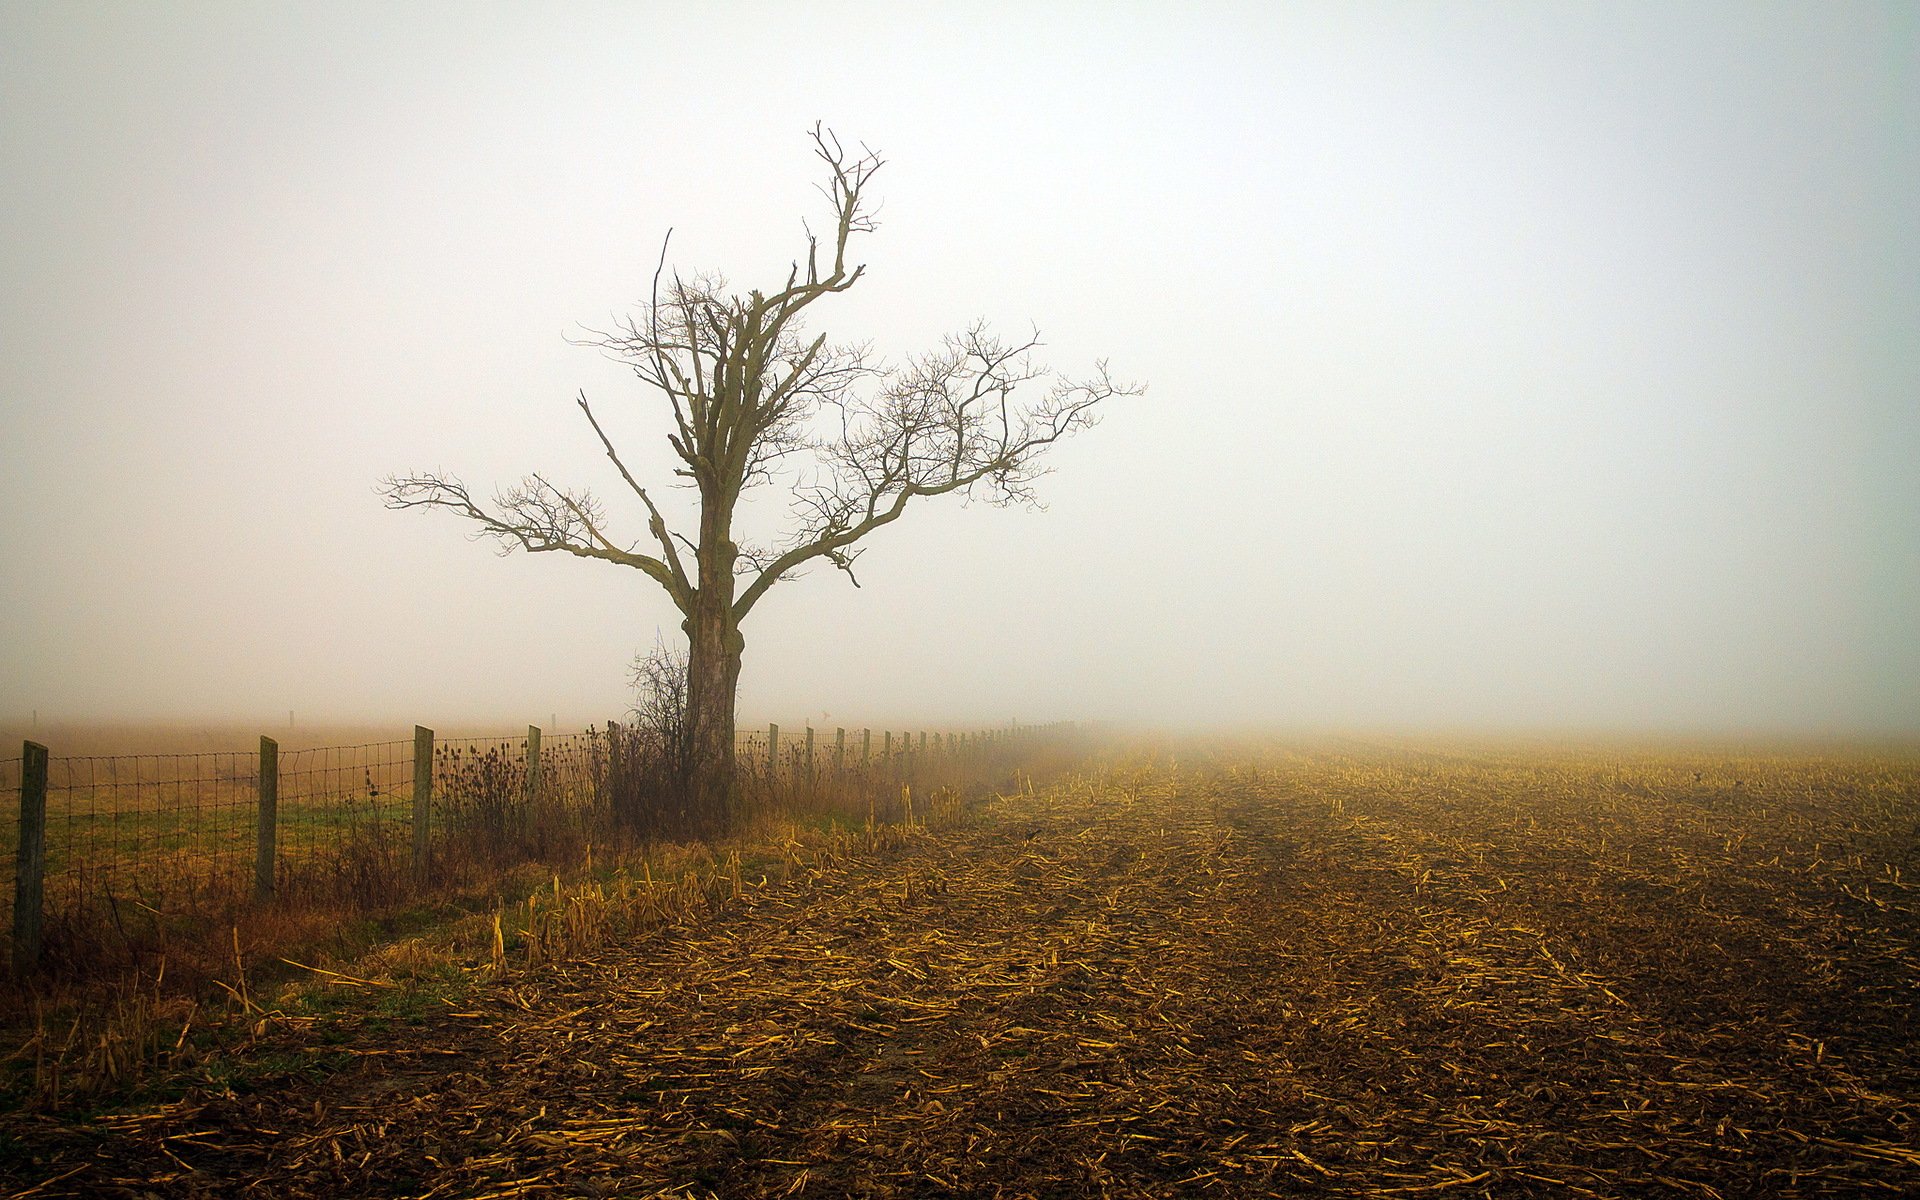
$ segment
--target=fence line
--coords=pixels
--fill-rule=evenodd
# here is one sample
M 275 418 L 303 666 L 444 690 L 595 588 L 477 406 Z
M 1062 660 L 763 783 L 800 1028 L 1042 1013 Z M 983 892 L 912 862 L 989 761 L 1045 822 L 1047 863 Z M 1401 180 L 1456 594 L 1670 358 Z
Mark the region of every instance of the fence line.
M 13 820 L 0 824 L 0 853 L 14 865 L 15 886 L 0 893 L 16 971 L 30 970 L 49 946 L 83 957 L 88 939 L 132 941 L 174 925 L 229 914 L 248 903 L 329 897 L 376 905 L 491 864 L 546 855 L 608 834 L 615 818 L 610 772 L 620 726 L 610 721 L 606 730 L 554 735 L 531 725 L 523 736 L 439 739 L 423 725 L 410 740 L 292 750 L 263 735 L 257 752 L 58 757 L 27 741 L 19 758 L 0 759 L 0 786 L 21 799 Z M 736 765 L 744 782 L 791 792 L 838 779 L 905 780 L 936 761 L 982 761 L 1056 727 L 1017 727 L 959 732 L 833 730 L 830 742 L 809 726 L 787 731 L 771 726 L 735 732 Z

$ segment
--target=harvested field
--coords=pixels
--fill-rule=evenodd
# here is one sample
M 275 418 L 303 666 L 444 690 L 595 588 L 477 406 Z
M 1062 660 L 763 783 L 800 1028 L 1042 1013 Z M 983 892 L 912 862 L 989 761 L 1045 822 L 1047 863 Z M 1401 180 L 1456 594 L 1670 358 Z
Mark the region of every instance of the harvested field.
M 350 1010 L 287 1022 L 256 1050 L 284 1066 L 228 1093 L 204 1087 L 173 1103 L 79 1120 L 18 1114 L 3 1127 L 13 1183 L 38 1195 L 823 1196 L 1848 1196 L 1920 1193 L 1920 928 L 1910 881 L 1920 847 L 1920 768 L 1909 758 L 1756 759 L 1320 746 L 1112 771 L 982 806 L 969 819 L 856 853 L 802 852 L 779 878 L 595 954 L 480 986 L 469 1003 L 424 1003 L 409 1021 L 376 1021 Z

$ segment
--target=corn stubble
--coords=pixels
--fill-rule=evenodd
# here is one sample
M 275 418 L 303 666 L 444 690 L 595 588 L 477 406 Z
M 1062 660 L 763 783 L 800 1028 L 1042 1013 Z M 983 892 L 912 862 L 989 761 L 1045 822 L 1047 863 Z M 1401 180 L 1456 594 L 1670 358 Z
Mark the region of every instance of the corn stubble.
M 1920 1065 L 1913 1022 L 1920 939 L 1909 869 L 1920 815 L 1920 768 L 1909 758 L 1730 758 L 1322 743 L 1164 756 L 1001 796 L 974 812 L 913 797 L 920 823 L 781 830 L 758 846 L 644 859 L 501 906 L 470 939 L 473 990 L 458 1002 L 428 1003 L 405 1029 L 353 1025 L 352 1060 L 318 1088 L 303 1075 L 241 1094 L 201 1093 L 103 1119 L 109 1141 L 16 1121 L 6 1132 L 38 1159 L 16 1176 L 51 1196 L 115 1190 L 303 1196 L 406 1192 L 451 1196 L 1359 1195 L 1796 1197 L 1906 1194 L 1920 1178 Z M 335 1051 L 322 1020 L 275 1028 L 276 1053 Z

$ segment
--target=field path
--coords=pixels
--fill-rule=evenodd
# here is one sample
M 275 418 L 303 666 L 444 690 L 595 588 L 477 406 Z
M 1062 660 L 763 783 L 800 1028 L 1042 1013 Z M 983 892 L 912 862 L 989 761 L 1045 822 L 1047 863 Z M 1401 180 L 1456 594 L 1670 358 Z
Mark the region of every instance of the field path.
M 1330 802 L 1311 763 L 1257 770 L 1141 770 L 990 804 L 972 819 L 869 852 L 826 858 L 784 884 L 750 888 L 715 912 L 492 988 L 467 1012 L 443 1006 L 401 1030 L 310 1049 L 356 1056 L 321 1087 L 296 1075 L 250 1092 L 103 1118 L 94 1137 L 50 1133 L 31 1176 L 41 1195 L 506 1196 L 1774 1196 L 1896 1194 L 1920 1184 L 1912 996 L 1864 988 L 1871 962 L 1822 981 L 1793 923 L 1764 923 L 1720 898 L 1679 912 L 1671 893 L 1635 898 L 1641 875 L 1607 875 L 1515 820 L 1462 833 L 1457 807 Z M 1702 947 L 1718 939 L 1744 948 L 1718 965 Z M 1822 1017 L 1823 986 L 1847 1012 Z

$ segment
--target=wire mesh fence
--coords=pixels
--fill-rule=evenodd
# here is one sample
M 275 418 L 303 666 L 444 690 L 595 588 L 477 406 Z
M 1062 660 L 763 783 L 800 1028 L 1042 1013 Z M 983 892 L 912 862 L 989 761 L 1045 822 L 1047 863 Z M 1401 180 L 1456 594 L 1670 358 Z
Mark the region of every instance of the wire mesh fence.
M 413 742 L 409 740 L 286 751 L 278 753 L 278 800 L 275 822 L 274 892 L 302 898 L 344 894 L 374 899 L 391 896 L 405 877 L 412 837 Z M 257 791 L 253 814 L 257 840 L 259 815 Z M 257 871 L 257 857 L 249 864 Z
M 172 905 L 195 909 L 208 906 L 218 896 L 244 885 L 254 835 L 253 816 L 258 785 L 257 760 L 247 754 L 229 753 L 116 757 L 53 758 L 48 761 L 45 907 L 85 922 L 103 914 L 123 926 L 133 917 L 118 906 L 150 910 Z M 108 906 L 104 914 L 89 912 L 96 903 Z
M 44 789 L 30 805 L 23 758 L 0 759 L 0 787 L 22 799 L 16 814 L 0 822 L 0 851 L 14 871 L 15 886 L 0 893 L 0 929 L 10 932 L 9 954 L 18 961 L 22 936 L 57 957 L 87 958 L 107 944 L 153 940 L 169 927 L 204 925 L 260 902 L 333 902 L 376 908 L 426 886 L 467 883 L 493 869 L 521 861 L 553 861 L 626 836 L 673 836 L 672 788 L 646 784 L 634 767 L 644 750 L 645 733 L 611 724 L 607 728 L 550 737 L 533 728 L 518 736 L 404 740 L 282 751 L 263 738 L 261 752 L 48 757 Z M 806 804 L 830 794 L 939 778 L 974 757 L 1015 746 L 1015 730 L 919 733 L 769 728 L 737 731 L 734 745 L 741 802 L 751 810 Z M 38 913 L 16 914 L 15 897 L 28 873 L 36 874 Z M 36 865 L 21 850 L 37 829 L 45 851 Z

